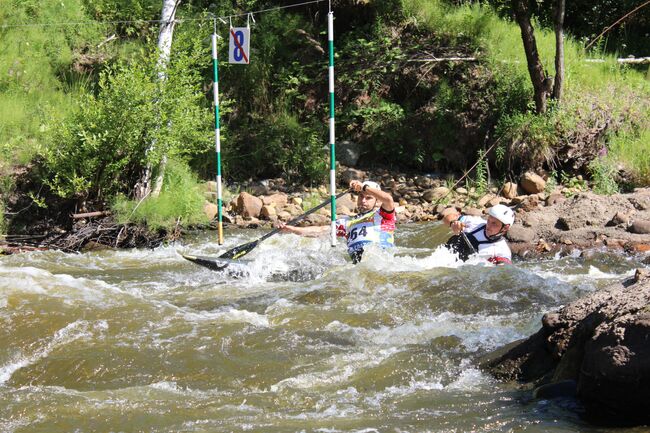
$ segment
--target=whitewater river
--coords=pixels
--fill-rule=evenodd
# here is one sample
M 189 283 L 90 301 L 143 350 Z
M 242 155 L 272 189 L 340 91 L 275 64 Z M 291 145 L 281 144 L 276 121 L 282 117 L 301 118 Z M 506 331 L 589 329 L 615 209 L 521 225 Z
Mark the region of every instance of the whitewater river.
M 197 233 L 182 244 L 150 250 L 108 251 L 76 255 L 57 252 L 38 252 L 0 258 L 0 432 L 244 432 L 512 432 L 616 431 L 587 426 L 572 410 L 577 404 L 569 400 L 531 400 L 530 391 L 499 383 L 477 369 L 475 359 L 483 353 L 537 331 L 543 313 L 632 274 L 641 264 L 638 260 L 599 252 L 588 259 L 572 257 L 522 263 L 499 268 L 456 263 L 453 256 L 436 247 L 447 238 L 447 229 L 437 224 L 399 225 L 395 252 L 368 251 L 361 265 L 353 266 L 346 258 L 343 245 L 332 249 L 327 241 L 284 235 L 271 237 L 248 255 L 248 266 L 223 275 L 186 262 L 176 251 L 212 256 L 262 235 L 263 231 L 226 231 L 226 246 L 216 246 L 214 232 Z

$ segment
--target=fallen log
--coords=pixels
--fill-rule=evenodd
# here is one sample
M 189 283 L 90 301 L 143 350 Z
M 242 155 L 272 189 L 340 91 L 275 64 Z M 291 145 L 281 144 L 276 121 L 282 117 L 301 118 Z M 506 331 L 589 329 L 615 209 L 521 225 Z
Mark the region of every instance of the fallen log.
M 109 211 L 94 211 L 96 212 L 79 213 L 71 215 L 73 219 L 90 218 L 94 217 L 107 216 L 111 214 L 111 212 Z

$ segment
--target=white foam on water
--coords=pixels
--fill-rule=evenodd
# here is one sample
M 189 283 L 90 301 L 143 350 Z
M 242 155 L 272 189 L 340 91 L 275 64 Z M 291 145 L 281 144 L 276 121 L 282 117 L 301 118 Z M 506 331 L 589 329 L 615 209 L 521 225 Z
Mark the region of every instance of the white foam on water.
M 517 322 L 518 314 L 489 316 L 479 315 L 461 315 L 450 312 L 444 312 L 438 315 L 426 316 L 413 318 L 413 321 L 394 326 L 383 326 L 372 328 L 355 327 L 336 321 L 329 323 L 324 329 L 328 331 L 343 335 L 354 340 L 357 345 L 372 347 L 397 349 L 409 345 L 420 345 L 425 344 L 439 337 L 454 336 L 460 339 L 465 347 L 471 350 L 476 350 L 483 348 L 495 347 L 499 344 L 508 343 L 514 339 L 523 337 L 522 333 L 513 329 L 513 323 Z
M 123 388 L 100 390 L 86 390 L 82 391 L 58 386 L 28 385 L 17 389 L 31 392 L 59 394 L 92 401 L 97 408 L 110 407 L 117 405 L 134 408 L 141 404 L 146 404 L 152 400 L 172 400 L 177 401 L 190 399 L 203 400 L 226 396 L 230 396 L 228 392 L 223 392 L 216 388 L 203 390 L 178 385 L 175 381 L 160 381 L 149 384 L 123 387 Z
M 324 368 L 318 371 L 301 374 L 297 376 L 284 379 L 270 386 L 271 392 L 278 392 L 285 389 L 310 389 L 335 385 L 344 383 L 357 372 L 376 366 L 398 351 L 395 347 L 387 349 L 367 349 L 360 352 L 340 354 L 333 355 L 326 359 L 321 360 L 320 366 Z
M 440 390 L 444 389 L 444 385 L 440 381 L 436 380 L 432 381 L 428 380 L 416 380 L 412 379 L 408 385 L 398 386 L 391 386 L 384 389 L 384 394 L 392 396 L 402 396 L 413 393 L 419 391 L 431 391 Z
M 268 316 L 245 310 L 240 310 L 229 307 L 224 309 L 215 311 L 198 312 L 184 311 L 182 314 L 186 320 L 195 322 L 202 321 L 214 321 L 220 323 L 247 323 L 259 327 L 268 328 L 270 325 Z
M 376 409 L 381 408 L 385 401 L 403 397 L 421 392 L 425 392 L 440 391 L 445 389 L 445 387 L 440 380 L 434 378 L 427 380 L 419 380 L 411 379 L 408 384 L 387 387 L 370 395 L 365 395 L 363 398 L 363 402 L 367 405 Z
M 320 276 L 332 266 L 344 265 L 346 261 L 343 248 L 337 248 L 334 252 L 329 244 L 329 240 L 324 238 L 306 238 L 290 234 L 277 236 L 262 243 L 251 253 L 246 257 L 250 259 L 249 268 L 251 282 L 264 282 L 274 275 L 289 275 L 293 273 L 304 273 L 308 279 L 314 279 Z
M 261 414 L 265 413 L 264 409 L 250 405 L 246 404 L 247 399 L 244 399 L 242 403 L 238 405 L 230 404 L 224 405 L 219 408 L 221 410 L 227 410 L 235 412 L 243 412 L 249 414 Z
M 624 278 L 628 278 L 634 275 L 634 270 L 627 271 L 623 273 L 610 273 L 601 271 L 599 268 L 593 265 L 589 265 L 586 273 L 573 273 L 539 270 L 533 269 L 533 272 L 543 278 L 548 279 L 555 279 L 567 283 L 598 280 L 609 280 L 618 281 Z
M 18 430 L 29 426 L 35 422 L 35 419 L 24 418 L 8 421 L 0 420 L 0 428 L 3 433 L 12 433 Z
M 37 294 L 63 298 L 69 301 L 82 301 L 94 306 L 105 307 L 109 305 L 121 305 L 125 303 L 120 301 L 120 297 L 128 294 L 115 286 L 100 280 L 74 277 L 66 274 L 54 274 L 42 269 L 31 267 L 23 267 L 17 268 L 0 266 L 0 294 L 21 293 Z
M 592 265 L 590 265 L 587 275 L 592 279 L 619 279 L 622 277 L 630 277 L 634 275 L 635 271 L 631 270 L 625 273 L 621 274 L 603 272 L 598 268 Z
M 455 381 L 447 385 L 448 389 L 467 391 L 477 391 L 490 385 L 494 385 L 494 380 L 485 375 L 478 369 L 473 366 L 468 359 L 463 359 L 460 364 L 461 372 Z
M 405 323 L 394 327 L 384 326 L 369 329 L 361 327 L 355 327 L 336 321 L 329 323 L 325 328 L 325 330 L 353 337 L 356 343 L 359 344 L 380 347 L 400 347 L 412 344 L 422 344 L 433 339 L 441 336 L 452 335 L 459 330 L 454 320 L 455 314 L 446 312 L 438 316 L 427 318 L 423 318 L 415 319 L 414 322 Z
M 381 250 L 379 247 L 371 246 L 365 250 L 363 259 L 360 264 L 374 270 L 380 272 L 414 272 L 438 268 L 456 268 L 465 264 L 458 259 L 457 255 L 451 252 L 441 244 L 428 256 L 420 258 L 407 255 L 395 255 L 400 253 L 400 249 L 390 250 Z
M 14 356 L 12 361 L 5 365 L 0 367 L 0 385 L 6 384 L 14 373 L 20 369 L 35 363 L 40 360 L 46 358 L 53 350 L 66 345 L 74 341 L 85 338 L 91 338 L 93 335 L 92 331 L 93 323 L 82 320 L 78 320 L 67 325 L 63 328 L 59 329 L 49 341 L 45 342 L 43 347 L 28 355 L 24 354 L 19 354 Z M 105 327 L 103 323 L 100 327 Z
M 180 386 L 174 381 L 160 381 L 148 385 L 124 388 L 113 391 L 124 395 L 128 395 L 129 400 L 139 399 L 146 400 L 151 397 L 149 391 L 154 390 L 163 392 L 163 395 L 155 395 L 159 399 L 164 398 L 165 393 L 175 398 L 178 397 L 193 398 L 198 400 L 211 399 L 224 395 L 217 389 L 200 390 L 185 386 Z M 135 392 L 136 396 L 132 396 Z
M 300 413 L 296 415 L 288 415 L 284 417 L 285 419 L 300 420 L 327 419 L 346 418 L 350 418 L 358 415 L 362 411 L 354 405 L 348 405 L 344 406 L 334 403 L 323 408 L 320 412 L 313 411 Z M 316 409 L 321 409 L 320 406 Z
M 142 268 L 143 263 L 150 263 L 157 266 L 173 263 L 176 259 L 176 245 L 164 245 L 154 249 L 110 249 L 99 251 L 84 252 L 80 254 L 72 253 L 66 253 L 58 251 L 30 252 L 20 254 L 20 260 L 19 264 L 23 265 L 27 263 L 35 267 L 43 267 L 54 268 L 57 273 L 72 272 L 82 270 L 104 271 Z
M 186 390 L 179 388 L 176 382 L 172 381 L 163 381 L 159 382 L 153 383 L 147 386 L 150 388 L 163 391 L 166 391 L 177 394 L 184 394 Z
M 165 300 L 151 300 L 151 304 L 156 305 L 159 311 L 171 310 L 175 313 L 175 317 L 167 315 L 164 320 L 165 324 L 169 325 L 170 321 L 176 318 L 179 318 L 186 322 L 199 323 L 205 322 L 230 323 L 248 323 L 255 326 L 266 328 L 270 326 L 269 317 L 265 314 L 261 314 L 245 310 L 241 310 L 231 307 L 224 307 L 216 310 L 200 311 L 185 307 L 178 306 Z

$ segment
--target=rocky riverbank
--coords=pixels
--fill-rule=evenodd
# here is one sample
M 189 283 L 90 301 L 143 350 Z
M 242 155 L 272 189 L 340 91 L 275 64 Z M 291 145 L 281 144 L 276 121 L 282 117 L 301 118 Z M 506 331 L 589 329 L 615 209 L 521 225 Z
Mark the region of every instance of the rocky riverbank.
M 395 199 L 398 223 L 438 221 L 450 207 L 469 215 L 484 215 L 488 208 L 496 204 L 506 204 L 516 210 L 516 221 L 507 236 L 513 253 L 521 258 L 529 258 L 541 255 L 568 254 L 576 249 L 585 250 L 602 247 L 633 253 L 646 253 L 650 251 L 650 189 L 638 189 L 633 193 L 602 196 L 586 191 L 586 182 L 576 179 L 572 186 L 554 185 L 542 176 L 528 172 L 515 182 L 509 182 L 481 189 L 431 175 L 398 173 L 383 169 L 368 171 L 342 167 L 338 172 L 338 186 L 344 189 L 352 179 L 371 179 L 379 182 L 384 190 L 390 191 Z M 0 242 L 0 252 L 11 253 L 31 248 L 53 248 L 78 251 L 103 245 L 109 247 L 154 247 L 166 240 L 177 239 L 181 234 L 181 227 L 176 227 L 172 233 L 148 233 L 144 227 L 117 224 L 102 211 L 100 218 L 90 216 L 71 220 L 61 217 L 67 212 L 59 211 L 58 223 L 49 223 L 44 233 L 40 227 L 41 223 L 36 220 L 38 237 L 31 239 L 22 235 L 11 243 L 6 237 L 4 245 Z M 226 226 L 270 228 L 276 221 L 288 221 L 329 198 L 329 190 L 324 186 L 313 188 L 298 185 L 287 185 L 282 178 L 228 185 L 228 191 L 239 191 L 230 194 L 224 206 L 223 218 Z M 204 211 L 213 224 L 217 213 L 215 182 L 207 182 Z M 337 200 L 337 215 L 355 215 L 356 195 L 347 194 Z M 316 212 L 308 216 L 299 224 L 308 225 L 329 224 L 329 205 Z
M 606 196 L 591 193 L 583 186 L 550 186 L 543 177 L 533 173 L 525 173 L 517 183 L 511 182 L 489 188 L 487 192 L 479 192 L 476 188 L 461 186 L 453 187 L 449 181 L 424 175 L 395 174 L 384 170 L 369 172 L 348 168 L 339 172 L 339 186 L 346 186 L 351 179 L 372 179 L 378 181 L 384 190 L 390 191 L 397 203 L 397 222 L 438 221 L 450 206 L 468 215 L 484 215 L 488 208 L 496 204 L 505 204 L 516 209 L 516 221 L 507 236 L 514 254 L 522 258 L 529 258 L 545 254 L 568 254 L 576 249 L 585 250 L 602 247 L 632 253 L 650 253 L 650 189 L 638 189 L 631 193 Z M 244 227 L 269 226 L 278 220 L 287 221 L 301 214 L 312 206 L 328 198 L 329 192 L 325 187 L 293 189 L 285 185 L 282 178 L 240 186 L 248 191 L 237 194 L 225 206 L 224 219 L 226 223 Z M 356 206 L 356 196 L 348 194 L 337 200 L 337 215 L 354 215 Z M 328 224 L 329 220 L 329 206 L 304 219 L 301 224 L 308 225 Z M 217 214 L 216 205 L 206 202 L 205 211 L 211 219 Z M 217 185 L 211 184 L 207 195 L 213 203 Z
M 518 381 L 536 386 L 535 397 L 548 398 L 562 396 L 575 396 L 583 403 L 587 419 L 598 424 L 624 426 L 650 424 L 650 347 L 648 343 L 650 336 L 650 271 L 638 269 L 634 278 L 591 294 L 556 311 L 545 314 L 542 319 L 542 327 L 537 333 L 523 341 L 516 342 L 483 358 L 481 367 L 501 380 Z

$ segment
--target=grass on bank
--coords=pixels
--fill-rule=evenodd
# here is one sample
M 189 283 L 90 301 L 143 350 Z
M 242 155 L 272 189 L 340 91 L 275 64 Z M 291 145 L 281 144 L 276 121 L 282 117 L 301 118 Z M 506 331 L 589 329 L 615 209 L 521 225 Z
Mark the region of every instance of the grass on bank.
M 1 33 L 2 45 L 0 52 L 0 146 L 0 158 L 15 164 L 24 164 L 30 161 L 49 126 L 65 118 L 74 106 L 76 91 L 82 79 L 70 73 L 70 66 L 75 60 L 77 53 L 95 45 L 103 38 L 99 28 L 92 26 L 54 26 L 50 27 L 22 26 L 4 28 Z M 75 22 L 87 20 L 81 0 L 58 2 L 46 1 L 42 2 L 11 0 L 0 0 L 0 23 L 8 26 L 29 23 Z
M 203 190 L 197 181 L 196 177 L 190 170 L 185 163 L 170 160 L 167 167 L 164 184 L 159 197 L 148 197 L 141 202 L 129 199 L 123 196 L 119 196 L 115 199 L 112 209 L 118 222 L 122 224 L 131 223 L 146 224 L 149 229 L 154 231 L 161 229 L 170 231 L 179 224 L 185 227 L 200 224 L 205 224 L 209 222 L 207 217 L 203 211 L 205 201 Z
M 622 165 L 624 169 L 630 170 L 636 176 L 635 183 L 646 186 L 650 185 L 650 129 L 646 129 L 639 131 L 628 131 L 614 135 L 612 138 L 610 146 L 611 154 L 610 158 L 614 164 Z

